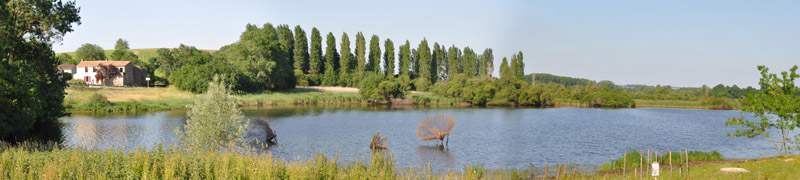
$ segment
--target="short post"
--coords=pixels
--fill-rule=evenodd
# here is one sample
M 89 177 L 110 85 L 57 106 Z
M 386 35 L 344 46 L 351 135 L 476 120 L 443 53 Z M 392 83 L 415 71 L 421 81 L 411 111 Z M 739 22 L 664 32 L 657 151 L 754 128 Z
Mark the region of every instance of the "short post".
M 149 83 L 150 79 L 149 77 L 146 77 L 147 87 L 149 87 Z
M 670 174 L 671 178 L 673 174 L 673 172 L 674 167 L 672 165 L 672 154 L 670 150 L 669 153 L 669 158 Z
M 626 158 L 627 152 L 624 152 L 623 159 L 623 176 L 627 175 L 626 174 Z
M 689 164 L 689 159 L 688 150 L 687 148 L 685 152 L 686 154 L 686 163 L 687 175 L 687 179 L 688 179 L 690 171 Z
M 548 162 L 545 163 L 544 178 L 547 178 L 548 176 L 548 171 L 549 169 Z

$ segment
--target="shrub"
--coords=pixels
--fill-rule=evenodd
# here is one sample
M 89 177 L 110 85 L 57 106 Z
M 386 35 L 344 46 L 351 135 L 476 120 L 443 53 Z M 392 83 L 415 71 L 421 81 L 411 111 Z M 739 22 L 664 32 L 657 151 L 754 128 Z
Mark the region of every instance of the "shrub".
M 389 144 L 388 140 L 387 139 L 383 134 L 378 131 L 374 134 L 370 144 L 370 148 L 373 149 L 384 149 L 388 148 Z
M 89 103 L 96 104 L 108 104 L 110 103 L 107 98 L 107 97 L 103 95 L 98 93 L 93 93 L 89 98 Z
M 442 115 L 438 115 L 440 116 L 422 118 L 424 119 L 419 123 L 417 128 L 415 132 L 418 137 L 422 140 L 438 140 L 437 143 L 440 142 L 445 143 L 441 141 L 443 141 L 446 136 L 449 142 L 449 136 L 452 130 L 456 123 L 454 117 L 450 116 Z
M 723 110 L 729 110 L 733 109 L 733 107 L 731 103 L 726 99 L 728 98 L 714 97 L 709 97 L 702 100 L 701 103 L 703 105 L 711 106 L 712 109 Z
M 67 82 L 69 83 L 80 84 L 86 84 L 86 82 L 84 80 L 80 79 L 71 79 Z
M 606 88 L 602 89 L 604 90 L 591 92 L 585 96 L 582 100 L 582 102 L 587 104 L 593 107 L 611 107 L 618 108 L 631 107 L 635 107 L 635 102 L 630 95 L 623 91 L 619 91 Z
M 217 148 L 231 144 L 244 142 L 243 136 L 246 132 L 250 124 L 249 120 L 243 120 L 244 115 L 238 107 L 239 103 L 239 99 L 231 95 L 231 86 L 226 84 L 224 80 L 215 75 L 212 81 L 208 83 L 208 89 L 206 93 L 196 96 L 194 104 L 189 106 L 188 117 L 181 140 L 186 143 L 192 148 Z

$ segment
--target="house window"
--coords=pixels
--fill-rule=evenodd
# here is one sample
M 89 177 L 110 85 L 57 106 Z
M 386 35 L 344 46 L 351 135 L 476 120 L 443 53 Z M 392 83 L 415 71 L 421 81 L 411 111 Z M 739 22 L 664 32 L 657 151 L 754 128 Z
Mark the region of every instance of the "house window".
M 120 73 L 121 72 L 125 72 L 123 70 L 123 68 L 119 68 Z
M 85 72 L 88 72 L 88 67 L 85 67 Z
M 96 72 L 96 70 L 93 66 L 92 68 L 93 72 Z

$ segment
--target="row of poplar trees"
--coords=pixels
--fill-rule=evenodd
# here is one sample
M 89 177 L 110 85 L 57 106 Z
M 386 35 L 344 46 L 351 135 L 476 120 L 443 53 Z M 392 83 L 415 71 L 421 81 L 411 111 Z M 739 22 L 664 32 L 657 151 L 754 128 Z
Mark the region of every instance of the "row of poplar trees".
M 484 49 L 480 54 L 470 47 L 459 48 L 454 45 L 448 47 L 435 42 L 431 48 L 427 39 L 423 39 L 417 46 L 412 48 L 411 43 L 407 40 L 396 49 L 393 41 L 388 38 L 383 41 L 383 49 L 381 49 L 381 38 L 377 35 L 371 35 L 369 42 L 369 54 L 367 54 L 366 37 L 359 31 L 355 36 L 355 51 L 351 50 L 350 37 L 346 32 L 341 34 L 339 43 L 337 46 L 336 37 L 331 31 L 325 37 L 326 46 L 323 55 L 322 44 L 322 35 L 316 27 L 312 28 L 309 47 L 306 33 L 299 25 L 294 27 L 294 39 L 286 39 L 281 41 L 294 46 L 288 47 L 293 54 L 294 73 L 297 79 L 297 85 L 304 86 L 311 85 L 334 86 L 357 86 L 359 79 L 366 73 L 381 73 L 387 76 L 408 79 L 414 79 L 418 82 L 429 85 L 438 81 L 446 81 L 453 74 L 464 74 L 469 77 L 490 77 L 494 70 L 494 56 L 491 48 Z M 522 60 L 522 52 L 512 55 L 510 64 L 504 57 L 500 69 L 501 76 L 511 76 L 521 79 L 524 73 L 524 64 Z M 292 33 L 286 25 L 282 25 L 277 27 L 279 33 Z M 279 35 L 280 38 L 288 35 Z

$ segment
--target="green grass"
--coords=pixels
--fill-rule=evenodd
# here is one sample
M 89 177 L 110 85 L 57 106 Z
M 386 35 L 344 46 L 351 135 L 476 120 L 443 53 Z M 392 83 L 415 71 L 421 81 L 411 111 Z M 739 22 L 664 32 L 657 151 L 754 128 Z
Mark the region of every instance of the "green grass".
M 645 155 L 635 151 L 627 153 L 624 157 L 604 163 L 598 170 L 601 171 L 605 171 L 640 168 L 638 166 L 649 166 L 651 162 L 658 162 L 665 165 L 670 163 L 675 164 L 680 166 L 686 161 L 685 156 L 676 152 L 672 152 L 672 154 L 660 152 L 658 156 L 652 151 L 648 157 L 647 151 L 642 151 Z M 707 161 L 724 160 L 724 157 L 717 151 L 708 152 L 692 151 L 688 151 L 688 159 L 690 162 L 695 161 Z M 649 157 L 651 161 L 647 161 Z

